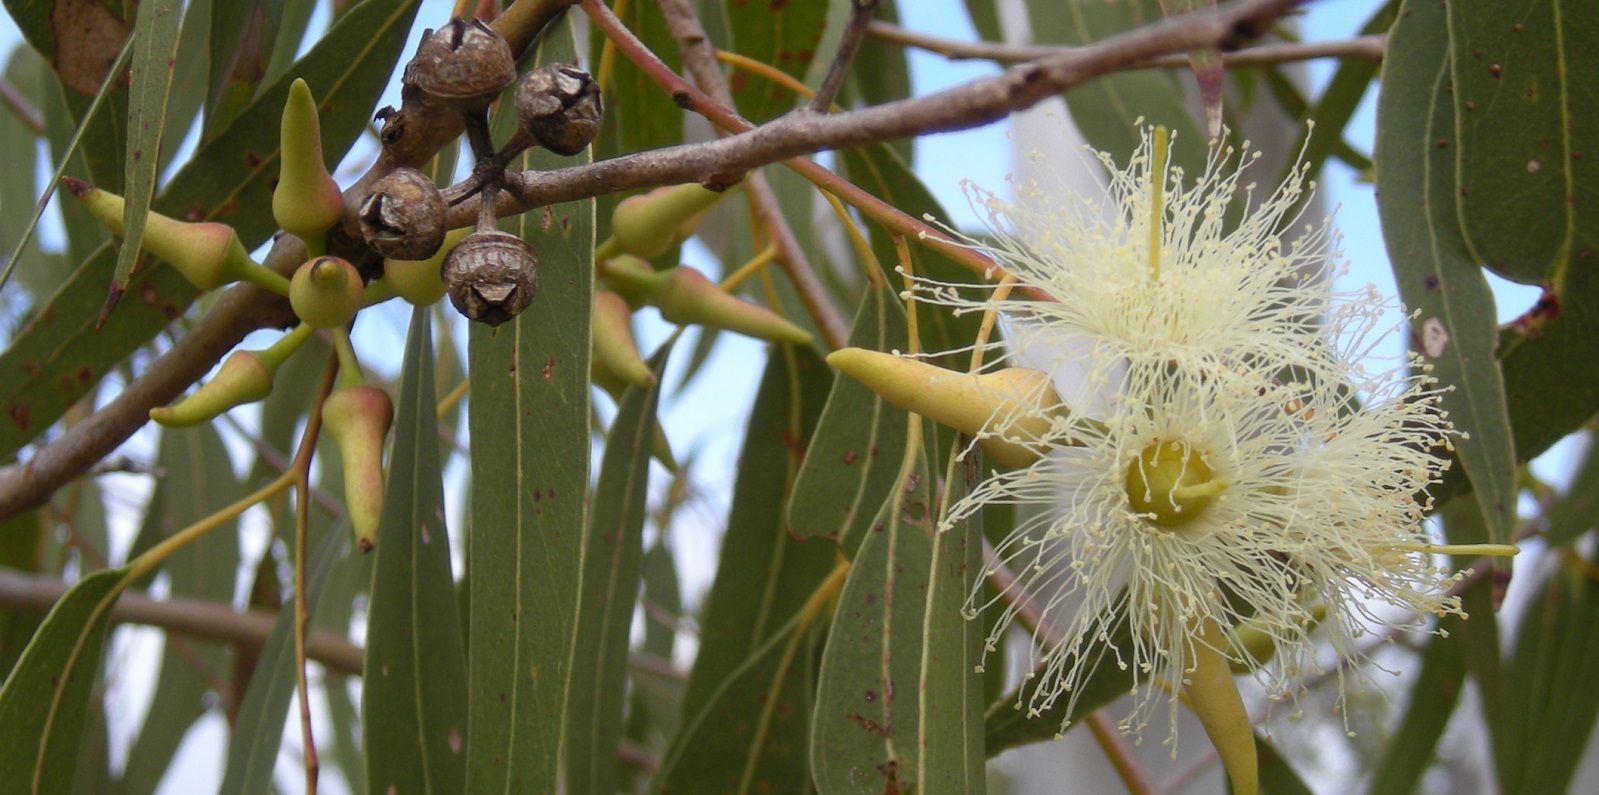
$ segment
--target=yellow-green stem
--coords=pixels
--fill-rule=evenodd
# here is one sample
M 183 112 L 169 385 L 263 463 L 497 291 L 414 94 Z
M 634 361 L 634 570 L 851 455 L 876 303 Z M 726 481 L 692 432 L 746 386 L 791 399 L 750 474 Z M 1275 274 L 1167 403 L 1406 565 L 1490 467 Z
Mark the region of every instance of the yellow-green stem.
M 1166 174 L 1169 134 L 1165 127 L 1157 126 L 1154 131 L 1152 151 L 1151 176 L 1151 211 L 1149 237 L 1149 258 L 1154 281 L 1159 281 L 1161 269 L 1161 250 L 1164 210 L 1164 185 Z

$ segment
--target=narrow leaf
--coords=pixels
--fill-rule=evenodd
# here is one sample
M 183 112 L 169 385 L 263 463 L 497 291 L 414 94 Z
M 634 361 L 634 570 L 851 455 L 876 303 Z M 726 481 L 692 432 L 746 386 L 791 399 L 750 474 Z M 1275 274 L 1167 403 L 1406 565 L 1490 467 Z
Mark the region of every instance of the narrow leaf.
M 1434 758 L 1434 750 L 1456 708 L 1466 673 L 1466 661 L 1461 649 L 1459 636 L 1435 636 L 1422 652 L 1420 668 L 1400 724 L 1387 744 L 1387 750 L 1375 771 L 1369 791 L 1373 795 L 1402 795 L 1415 791 Z M 1459 624 L 1457 619 L 1445 624 Z
M 496 329 L 473 323 L 469 347 L 472 397 L 468 407 L 472 472 L 468 574 L 470 588 L 468 790 L 475 792 L 543 792 L 556 791 L 564 710 L 581 703 L 568 695 L 589 476 L 590 436 L 590 325 L 595 213 L 592 199 L 521 215 L 509 225 L 539 252 L 545 277 L 534 303 L 515 320 Z M 544 31 L 535 60 L 542 62 L 576 58 L 570 15 Z M 521 168 L 570 165 L 575 158 L 557 158 L 541 150 L 524 156 Z
M 772 351 L 748 423 L 716 576 L 702 612 L 700 647 L 683 699 L 683 724 L 656 780 L 663 791 L 756 791 L 767 785 L 791 792 L 805 788 L 808 777 L 807 737 L 815 658 L 807 651 L 809 622 L 800 619 L 833 568 L 838 547 L 822 539 L 801 540 L 787 533 L 782 523 L 785 502 L 799 464 L 795 457 L 811 436 L 831 380 L 826 366 L 809 351 Z
M 272 792 L 272 775 L 283 738 L 285 722 L 296 688 L 295 629 L 295 607 L 292 601 L 281 608 L 272 632 L 261 650 L 255 672 L 244 695 L 238 717 L 229 741 L 223 780 L 218 792 L 244 795 L 266 795 Z M 341 521 L 336 532 L 327 533 L 309 556 L 306 577 L 306 599 L 309 609 L 315 610 L 325 586 L 336 569 L 340 575 L 350 575 L 347 525 Z
M 913 448 L 899 447 L 902 469 L 857 553 L 843 591 L 822 662 L 812 734 L 811 765 L 818 789 L 829 792 L 940 791 L 981 792 L 984 788 L 982 742 L 982 678 L 977 672 L 979 626 L 964 619 L 960 609 L 972 577 L 980 570 L 980 542 L 967 525 L 939 533 L 931 457 L 919 431 L 909 435 Z
M 1455 440 L 1458 457 L 1472 484 L 1492 542 L 1507 543 L 1515 520 L 1516 460 L 1500 366 L 1494 356 L 1497 343 L 1493 295 L 1476 261 L 1467 250 L 1455 214 L 1455 182 L 1448 145 L 1453 137 L 1453 117 L 1442 6 L 1424 1 L 1407 3 L 1390 36 L 1390 57 L 1385 61 L 1376 147 L 1379 207 L 1383 231 L 1401 295 L 1407 307 L 1420 313 L 1413 323 L 1412 336 L 1441 384 L 1450 389 L 1440 396 L 1461 437 Z
M 621 736 L 630 628 L 637 597 L 643 553 L 642 539 L 658 388 L 627 390 L 610 431 L 594 494 L 586 535 L 577 628 L 574 639 L 571 693 L 584 695 L 566 709 L 566 788 L 573 792 L 616 792 L 616 745 Z M 652 367 L 658 380 L 664 370 L 667 350 L 653 356 Z
M 465 664 L 450 561 L 451 552 L 444 511 L 441 456 L 439 452 L 429 311 L 421 307 L 414 309 L 405 352 L 395 434 L 376 549 L 363 684 L 363 706 L 368 792 L 384 792 L 403 786 L 431 792 L 459 792 L 465 779 L 466 693 Z
M 70 793 L 81 739 L 89 701 L 108 627 L 105 599 L 125 576 L 122 569 L 100 571 L 82 579 L 51 610 L 0 690 L 0 777 L 13 791 L 35 793 Z
M 799 537 L 822 536 L 842 541 L 846 554 L 852 554 L 872 522 L 878 507 L 886 502 L 897 479 L 901 462 L 896 452 L 905 449 L 905 412 L 888 404 L 854 378 L 836 378 L 797 478 L 787 517 L 792 532 Z M 885 284 L 865 290 L 848 345 L 878 351 L 906 349 L 905 321 L 896 293 Z
M 135 263 L 138 259 L 146 218 L 155 187 L 169 92 L 176 61 L 182 11 L 180 0 L 146 0 L 139 5 L 135 29 L 125 162 L 124 236 L 111 284 L 111 296 L 105 312 L 126 289 Z

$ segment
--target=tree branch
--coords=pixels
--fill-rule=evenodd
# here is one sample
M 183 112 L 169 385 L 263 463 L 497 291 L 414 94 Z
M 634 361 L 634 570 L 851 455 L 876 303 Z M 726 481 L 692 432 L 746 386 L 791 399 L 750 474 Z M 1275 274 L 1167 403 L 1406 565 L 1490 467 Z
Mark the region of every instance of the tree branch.
M 145 624 L 194 637 L 257 648 L 264 646 L 278 619 L 277 613 L 261 610 L 236 611 L 225 605 L 203 600 L 179 597 L 157 600 L 141 592 L 125 591 L 110 613 L 111 622 Z M 68 590 L 68 586 L 59 580 L 0 568 L 0 606 L 40 613 L 48 612 Z M 363 651 L 344 637 L 326 630 L 312 630 L 307 641 L 307 655 L 338 674 L 361 675 Z
M 826 293 L 781 211 L 775 195 L 763 174 L 755 170 L 747 176 L 747 190 L 760 221 L 778 250 L 778 261 L 790 279 L 800 300 L 815 323 L 829 349 L 843 348 L 847 341 L 849 329 Z M 685 0 L 660 0 L 660 6 L 670 31 L 677 40 L 684 63 L 702 90 L 724 107 L 733 108 L 733 101 L 715 54 L 693 7 Z M 592 15 L 596 1 L 584 7 Z M 643 50 L 643 44 L 635 41 L 638 48 Z M 741 119 L 746 127 L 753 126 Z
M 1233 48 L 1257 35 L 1298 2 L 1294 0 L 1245 0 L 1217 10 L 1178 16 L 1090 45 L 1017 66 L 997 76 L 975 80 L 934 94 L 892 102 L 849 113 L 824 115 L 798 111 L 756 128 L 693 87 L 648 53 L 598 0 L 584 0 L 592 21 L 681 105 L 738 134 L 711 142 L 664 148 L 556 171 L 508 173 L 498 209 L 505 214 L 616 191 L 690 182 L 718 185 L 726 178 L 779 160 L 892 231 L 935 248 L 979 276 L 992 277 L 996 263 L 947 237 L 941 230 L 902 212 L 802 156 L 824 150 L 870 145 L 897 138 L 966 129 L 992 122 L 1101 75 L 1136 66 L 1152 58 L 1203 47 Z M 452 208 L 450 226 L 470 224 L 472 208 Z
M 1017 64 L 1079 52 L 1082 47 L 1012 45 L 985 41 L 967 42 L 925 34 L 880 21 L 872 21 L 866 30 L 871 36 L 906 46 L 926 50 L 953 60 L 987 60 L 1005 64 Z M 1386 37 L 1382 35 L 1366 35 L 1347 39 L 1319 42 L 1266 44 L 1223 54 L 1223 64 L 1228 67 L 1283 63 L 1325 58 L 1357 59 L 1378 62 L 1382 60 Z M 1151 58 L 1126 68 L 1188 68 L 1190 64 L 1186 54 L 1170 54 Z
M 812 111 L 818 113 L 827 113 L 843 84 L 878 4 L 878 0 L 852 0 L 851 12 L 828 70 L 809 106 Z
M 169 403 L 207 372 L 253 330 L 290 325 L 296 320 L 286 300 L 252 284 L 239 284 L 227 289 L 208 313 L 105 406 L 40 449 L 27 461 L 0 469 L 0 521 L 45 503 L 56 489 L 86 471 L 148 422 L 149 409 Z M 355 223 L 355 211 L 370 192 L 370 185 L 398 165 L 430 158 L 437 150 L 460 135 L 461 124 L 457 113 L 442 113 L 418 97 L 409 96 L 384 126 L 384 151 L 367 173 L 344 191 L 347 225 Z M 576 0 L 518 0 L 493 24 L 517 53 L 526 48 L 546 25 Z M 306 257 L 303 245 L 291 235 L 279 235 L 265 260 L 268 267 L 288 276 Z

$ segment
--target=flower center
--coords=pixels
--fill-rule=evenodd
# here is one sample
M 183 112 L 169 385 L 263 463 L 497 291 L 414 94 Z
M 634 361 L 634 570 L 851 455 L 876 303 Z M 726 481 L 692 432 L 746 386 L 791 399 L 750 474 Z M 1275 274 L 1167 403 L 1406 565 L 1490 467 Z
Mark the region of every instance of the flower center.
M 1175 528 L 1188 524 L 1198 517 L 1229 484 L 1224 480 L 1217 479 L 1198 451 L 1181 441 L 1158 441 L 1142 450 L 1136 460 L 1129 466 L 1126 478 L 1126 490 L 1131 507 L 1158 527 Z

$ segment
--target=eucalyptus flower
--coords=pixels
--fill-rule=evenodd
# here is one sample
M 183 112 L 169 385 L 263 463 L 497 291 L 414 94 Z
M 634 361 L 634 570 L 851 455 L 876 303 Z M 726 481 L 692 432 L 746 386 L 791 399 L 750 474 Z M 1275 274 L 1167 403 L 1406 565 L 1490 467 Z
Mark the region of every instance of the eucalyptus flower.
M 1024 518 L 995 552 L 1015 577 L 998 597 L 978 586 L 967 601 L 968 619 L 987 609 L 1001 612 L 986 646 L 994 650 L 1027 604 L 1040 609 L 1021 706 L 1036 716 L 1065 700 L 1068 714 L 1089 678 L 1104 664 L 1130 671 L 1134 704 L 1120 727 L 1139 736 L 1165 702 L 1169 742 L 1175 738 L 1178 693 L 1221 658 L 1245 663 L 1241 626 L 1275 647 L 1278 665 L 1256 670 L 1274 696 L 1293 693 L 1303 669 L 1319 665 L 1315 635 L 1329 640 L 1341 669 L 1361 661 L 1357 639 L 1379 627 L 1426 629 L 1435 616 L 1464 613 L 1448 589 L 1465 575 L 1436 564 L 1426 530 L 1427 490 L 1446 468 L 1452 428 L 1439 404 L 1441 390 L 1416 361 L 1373 358 L 1393 330 L 1381 320 L 1388 306 L 1373 290 L 1338 297 L 1329 285 L 1340 260 L 1328 222 L 1303 226 L 1295 215 L 1307 188 L 1301 168 L 1263 200 L 1244 178 L 1251 156 L 1220 149 L 1196 180 L 1166 165 L 1164 130 L 1148 136 L 1126 169 L 1113 166 L 1105 195 L 1086 197 L 1050 184 L 1020 183 L 1013 203 L 971 187 L 973 204 L 986 213 L 991 237 L 970 240 L 1030 290 L 1007 295 L 993 287 L 919 282 L 916 299 L 967 311 L 997 311 L 1008 339 L 993 343 L 989 368 L 1031 367 L 1050 374 L 1054 382 L 1025 397 L 995 396 L 996 410 L 975 436 L 1047 452 L 1021 467 L 994 473 L 951 509 L 947 525 L 992 505 L 1015 504 Z M 1252 739 L 1238 768 L 1254 768 Z M 1301 231 L 1285 243 L 1281 231 L 1297 224 Z

